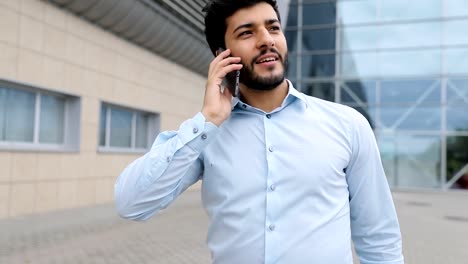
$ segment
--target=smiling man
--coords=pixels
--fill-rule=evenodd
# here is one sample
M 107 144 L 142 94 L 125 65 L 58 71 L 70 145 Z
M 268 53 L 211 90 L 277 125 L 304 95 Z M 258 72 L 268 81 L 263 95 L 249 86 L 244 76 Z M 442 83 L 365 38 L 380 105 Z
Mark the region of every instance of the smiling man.
M 205 32 L 208 43 L 214 55 L 219 48 L 226 49 L 216 56 L 210 65 L 202 110 L 181 125 L 178 131 L 168 131 L 160 134 L 149 152 L 129 165 L 120 176 L 115 187 L 116 206 L 121 216 L 136 220 L 146 220 L 171 203 L 179 195 L 198 180 L 202 180 L 202 201 L 210 219 L 207 243 L 212 255 L 213 263 L 228 264 L 276 263 L 281 264 L 352 264 L 351 239 L 362 264 L 403 264 L 400 230 L 395 210 L 372 130 L 364 117 L 349 107 L 321 100 L 298 92 L 285 77 L 288 56 L 285 37 L 281 29 L 278 9 L 275 0 L 213 0 L 205 7 Z M 223 78 L 236 71 L 240 71 L 240 96 L 233 98 L 229 89 L 222 88 Z

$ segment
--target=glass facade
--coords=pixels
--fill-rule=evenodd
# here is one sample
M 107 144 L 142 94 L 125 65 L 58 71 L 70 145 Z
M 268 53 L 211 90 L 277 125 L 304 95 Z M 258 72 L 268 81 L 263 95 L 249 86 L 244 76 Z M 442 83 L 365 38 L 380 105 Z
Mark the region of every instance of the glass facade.
M 287 75 L 300 91 L 316 97 L 348 105 L 362 113 L 373 127 L 381 153 L 382 161 L 391 187 L 416 188 L 459 188 L 468 189 L 468 34 L 462 34 L 468 27 L 468 1 L 457 0 L 290 0 L 285 33 L 288 43 L 290 64 Z

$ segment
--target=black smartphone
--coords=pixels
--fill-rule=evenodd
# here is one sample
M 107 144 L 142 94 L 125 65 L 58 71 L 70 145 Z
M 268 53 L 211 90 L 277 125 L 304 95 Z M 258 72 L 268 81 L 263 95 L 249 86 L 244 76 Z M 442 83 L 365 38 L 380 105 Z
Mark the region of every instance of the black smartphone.
M 225 76 L 223 85 L 228 88 L 233 96 L 238 97 L 239 95 L 239 83 L 240 71 L 238 70 L 230 72 Z M 217 56 L 226 49 L 220 48 L 219 47 L 216 53 Z

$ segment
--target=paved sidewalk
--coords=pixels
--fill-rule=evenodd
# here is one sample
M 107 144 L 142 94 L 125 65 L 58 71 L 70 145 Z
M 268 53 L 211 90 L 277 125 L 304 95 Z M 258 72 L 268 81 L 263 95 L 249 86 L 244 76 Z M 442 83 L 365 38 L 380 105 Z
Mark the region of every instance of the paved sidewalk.
M 116 216 L 112 205 L 63 211 L 8 220 L 0 220 L 0 263 L 14 264 L 19 263 L 77 263 L 120 263 L 203 264 L 210 263 L 210 256 L 205 244 L 205 239 L 208 219 L 200 204 L 200 192 L 191 190 L 185 193 L 169 208 L 147 222 L 135 222 L 123 220 Z M 402 228 L 406 264 L 468 264 L 468 193 L 445 193 L 429 192 L 425 193 L 403 192 L 395 192 L 394 197 Z

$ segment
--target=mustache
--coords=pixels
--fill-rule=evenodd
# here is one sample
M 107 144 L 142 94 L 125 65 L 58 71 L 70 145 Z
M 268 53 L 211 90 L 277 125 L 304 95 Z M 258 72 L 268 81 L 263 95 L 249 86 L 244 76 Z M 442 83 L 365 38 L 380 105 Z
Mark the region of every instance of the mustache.
M 274 54 L 278 55 L 280 61 L 283 62 L 283 56 L 274 48 L 269 48 L 271 49 L 266 49 L 260 52 L 260 54 L 259 54 L 253 58 L 251 63 L 252 67 L 256 64 L 255 63 L 258 59 L 260 57 L 268 53 L 276 53 Z

